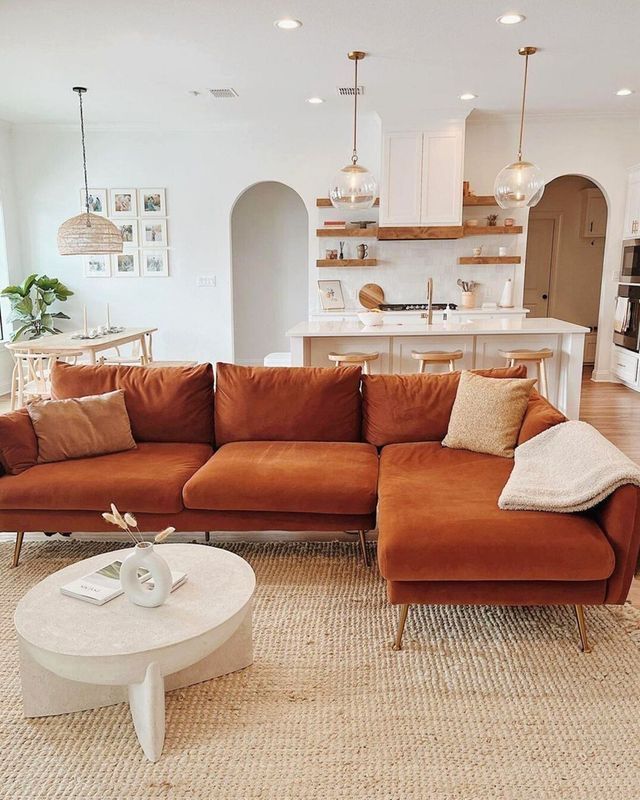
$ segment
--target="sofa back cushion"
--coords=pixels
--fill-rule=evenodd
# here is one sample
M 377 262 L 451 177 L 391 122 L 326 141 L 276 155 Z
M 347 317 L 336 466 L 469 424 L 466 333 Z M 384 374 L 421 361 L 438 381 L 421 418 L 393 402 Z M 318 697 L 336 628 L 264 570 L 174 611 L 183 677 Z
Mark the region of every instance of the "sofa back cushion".
M 461 372 L 438 374 L 421 374 L 363 375 L 363 439 L 379 447 L 394 443 L 434 441 L 441 441 L 446 436 Z M 520 365 L 514 367 L 477 370 L 472 372 L 486 377 L 503 378 L 524 378 L 527 374 L 526 366 Z
M 519 433 L 517 442 L 518 446 L 548 429 L 567 420 L 565 416 L 534 389 L 533 389 L 529 398 L 527 409 Z
M 246 367 L 218 362 L 216 376 L 215 421 L 217 446 L 238 441 L 319 441 L 332 442 L 359 441 L 361 429 L 361 396 L 359 390 L 361 371 L 357 366 L 330 368 Z
M 55 363 L 52 375 L 52 395 L 54 399 L 66 399 L 106 393 L 122 388 L 125 393 L 125 402 L 135 440 L 145 442 L 213 443 L 213 369 L 210 363 L 191 367 L 167 367 L 147 368 L 138 366 L 80 365 Z
M 38 457 L 38 444 L 34 428 L 26 408 L 0 415 L 0 466 L 5 473 L 12 475 L 20 474 L 37 463 Z

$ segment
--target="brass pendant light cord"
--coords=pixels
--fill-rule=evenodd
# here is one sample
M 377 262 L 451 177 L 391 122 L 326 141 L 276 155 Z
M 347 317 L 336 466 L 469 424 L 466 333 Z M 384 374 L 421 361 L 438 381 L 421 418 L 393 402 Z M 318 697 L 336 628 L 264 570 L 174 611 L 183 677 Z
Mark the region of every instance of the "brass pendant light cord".
M 526 94 L 527 87 L 528 65 L 529 54 L 525 54 L 524 78 L 523 87 L 521 113 L 518 153 L 518 161 L 522 161 L 522 149 L 524 125 Z
M 357 149 L 357 115 L 358 93 L 358 59 L 354 59 L 354 66 L 355 81 L 354 90 L 354 113 L 353 136 L 353 143 L 352 162 L 354 166 L 356 165 L 358 160 Z
M 86 89 L 82 87 L 74 87 L 73 91 L 77 92 L 79 99 L 79 105 L 81 129 L 82 155 L 83 157 L 84 184 L 85 188 L 85 206 L 87 217 L 87 227 L 91 227 L 88 190 L 87 161 L 86 156 L 85 133 L 84 126 L 83 105 L 82 96 L 86 91 Z

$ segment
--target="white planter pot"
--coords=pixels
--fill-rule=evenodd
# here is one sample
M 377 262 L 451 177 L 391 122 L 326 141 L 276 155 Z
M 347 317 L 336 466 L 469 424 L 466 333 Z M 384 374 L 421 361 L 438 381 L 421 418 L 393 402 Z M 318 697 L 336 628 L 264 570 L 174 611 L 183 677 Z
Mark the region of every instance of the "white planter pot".
M 144 542 L 136 545 L 135 549 L 124 559 L 120 572 L 121 585 L 127 598 L 136 605 L 147 607 L 156 607 L 162 605 L 168 597 L 172 586 L 172 578 L 170 569 L 165 559 L 156 552 L 152 543 Z M 141 568 L 150 571 L 154 584 L 154 589 L 148 589 L 138 578 L 138 572 Z

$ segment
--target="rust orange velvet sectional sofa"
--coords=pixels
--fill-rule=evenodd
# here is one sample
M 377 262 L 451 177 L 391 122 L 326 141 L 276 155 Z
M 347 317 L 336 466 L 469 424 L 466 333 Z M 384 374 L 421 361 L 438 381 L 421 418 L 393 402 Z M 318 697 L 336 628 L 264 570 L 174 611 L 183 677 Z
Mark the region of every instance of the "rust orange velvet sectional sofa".
M 120 453 L 47 464 L 37 463 L 37 442 L 25 410 L 1 416 L 2 452 L 10 455 L 19 473 L 0 476 L 0 530 L 111 531 L 100 515 L 112 503 L 136 514 L 141 530 L 156 531 L 171 523 L 180 531 L 311 530 L 358 532 L 366 556 L 364 533 L 378 526 L 378 563 L 392 603 L 586 604 L 621 603 L 626 598 L 640 548 L 640 489 L 625 485 L 590 513 L 575 514 L 500 511 L 496 503 L 514 462 L 510 459 L 442 447 L 460 375 L 361 375 L 359 367 L 319 368 L 250 368 L 218 363 L 215 390 L 212 366 L 158 368 L 54 365 L 52 390 L 56 398 L 78 397 L 123 389 L 137 449 Z M 564 419 L 561 414 L 534 391 L 521 428 L 519 444 Z M 523 366 L 481 372 L 492 377 L 524 377 Z M 22 537 L 19 533 L 14 559 L 17 564 Z

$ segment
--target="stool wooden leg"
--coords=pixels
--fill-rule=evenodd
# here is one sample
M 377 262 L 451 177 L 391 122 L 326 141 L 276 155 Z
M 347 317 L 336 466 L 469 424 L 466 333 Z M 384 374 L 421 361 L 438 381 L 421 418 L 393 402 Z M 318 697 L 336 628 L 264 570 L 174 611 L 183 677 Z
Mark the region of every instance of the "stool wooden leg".
M 369 374 L 369 366 L 368 361 L 364 361 L 366 362 L 363 362 L 362 369 L 363 374 Z
M 402 650 L 402 640 L 404 629 L 408 614 L 409 608 L 409 604 L 404 604 L 400 606 L 400 615 L 396 632 L 395 640 L 392 648 L 394 651 L 398 651 Z
M 424 360 L 420 360 L 419 365 L 419 373 L 425 373 L 426 369 L 426 364 Z
M 454 372 L 455 370 L 455 363 L 453 359 L 452 359 L 450 360 L 449 361 L 449 372 Z
M 547 382 L 546 365 L 544 359 L 540 359 L 538 363 L 538 372 L 539 378 L 540 394 L 546 399 L 548 399 L 548 391 Z

